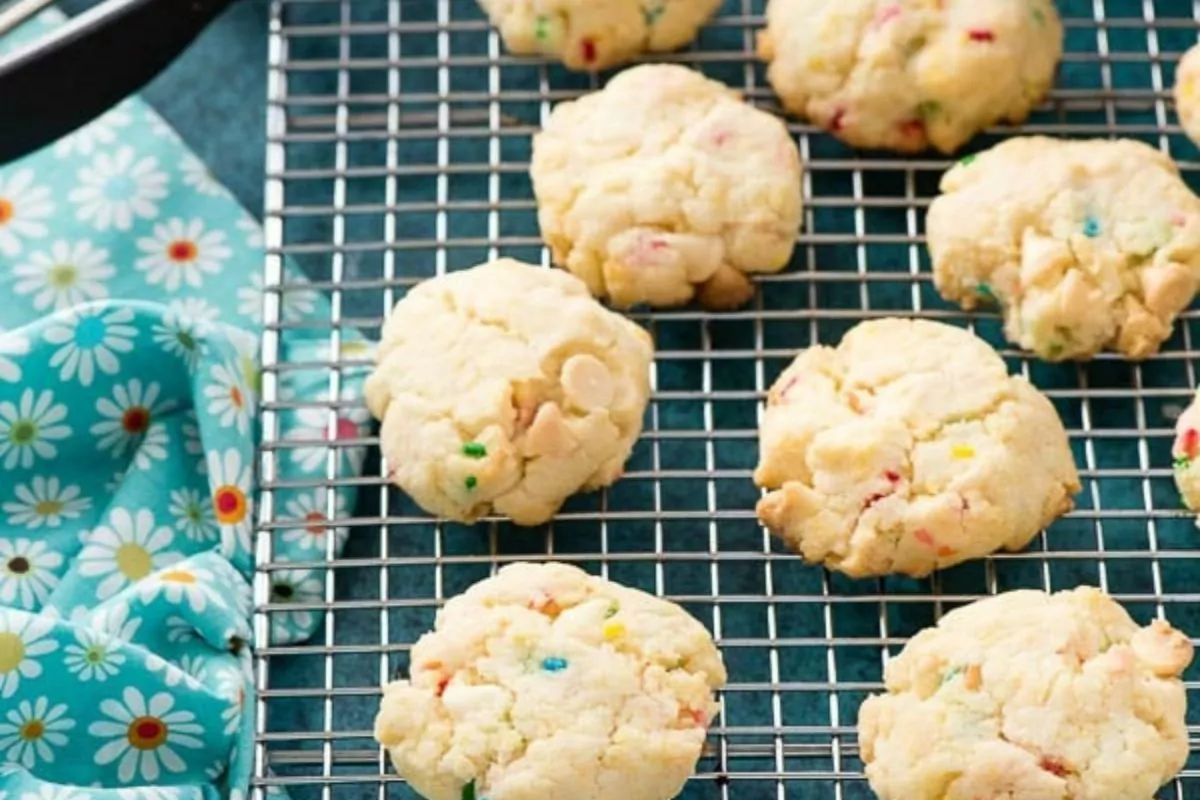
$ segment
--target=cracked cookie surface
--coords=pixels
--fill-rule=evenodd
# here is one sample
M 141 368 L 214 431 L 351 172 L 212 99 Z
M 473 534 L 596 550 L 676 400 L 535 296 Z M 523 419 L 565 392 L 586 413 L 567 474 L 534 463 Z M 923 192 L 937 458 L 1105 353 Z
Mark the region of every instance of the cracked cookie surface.
M 931 146 L 943 152 L 953 152 L 978 132 L 999 121 L 1021 122 L 1049 91 L 1062 50 L 1063 29 L 1053 3 L 1046 0 L 768 0 L 765 31 L 759 37 L 759 56 L 769 63 L 767 75 L 785 108 L 820 125 L 851 146 L 917 152 Z
M 1161 619 L 1140 628 L 1116 602 L 1094 587 L 1050 594 L 1029 590 L 1014 591 L 958 608 L 913 638 L 886 667 L 886 694 L 869 697 L 859 710 L 858 724 L 860 747 L 870 785 L 882 800 L 1152 800 L 1154 793 L 1183 767 L 1189 750 L 1185 721 L 1186 693 L 1180 677 L 1193 658 L 1190 640 Z
M 787 266 L 802 221 L 802 169 L 797 148 L 782 121 L 747 104 L 729 88 L 687 68 L 671 65 L 646 65 L 627 70 L 612 79 L 604 90 L 558 105 L 534 140 L 531 172 L 541 230 L 554 255 L 554 262 L 584 280 L 595 296 L 608 297 L 614 305 L 678 306 L 696 297 L 702 305 L 720 308 L 737 306 L 749 300 L 754 291 L 746 273 L 778 271 Z
M 1187 187 L 1171 159 L 1154 148 L 1132 140 L 1067 141 L 1043 137 L 1013 138 L 953 167 L 941 180 L 941 195 L 932 202 L 925 222 L 935 284 L 942 296 L 970 310 L 981 304 L 1000 304 L 1007 339 L 1047 360 L 1086 359 L 1109 347 L 1135 359 L 1151 355 L 1170 336 L 1174 319 L 1191 301 L 1200 285 L 1200 200 Z
M 580 800 L 667 800 L 679 792 L 701 755 L 708 725 L 719 710 L 713 695 L 727 679 L 722 660 L 707 630 L 677 605 L 562 564 L 513 564 L 449 601 L 438 614 L 435 629 L 416 642 L 411 654 L 411 678 L 387 684 L 375 726 L 376 739 L 389 750 L 397 772 L 428 800 L 457 800 L 465 796 L 497 800 L 540 800 L 571 797 Z
M 534 525 L 550 519 L 568 495 L 609 485 L 618 478 L 639 434 L 649 395 L 649 367 L 654 355 L 650 337 L 642 328 L 596 303 L 580 280 L 562 272 L 504 259 L 423 282 L 398 303 L 387 322 L 376 354 L 377 366 L 365 385 L 367 405 L 381 422 L 380 445 L 391 469 L 389 477 L 427 511 L 463 522 L 494 512 L 510 516 L 517 524 Z
M 1177 66 L 1174 93 L 1177 115 L 1184 132 L 1194 143 L 1200 144 L 1200 45 L 1194 45 L 1185 52 Z
M 722 0 L 477 0 L 499 31 L 508 49 L 518 55 L 542 55 L 558 59 L 568 68 L 576 70 L 599 70 L 622 64 L 645 52 L 660 52 L 676 50 L 691 42 L 720 6 Z
M 848 332 L 837 347 L 815 346 L 803 351 L 770 388 L 760 430 L 760 458 L 753 480 L 770 492 L 758 502 L 758 518 L 804 559 L 856 577 L 899 573 L 917 576 L 1001 549 L 1020 550 L 1046 525 L 1070 509 L 1080 486 L 1066 434 L 1052 404 L 1023 378 L 1008 375 L 1003 361 L 986 343 L 963 329 L 925 320 L 883 319 L 861 323 Z

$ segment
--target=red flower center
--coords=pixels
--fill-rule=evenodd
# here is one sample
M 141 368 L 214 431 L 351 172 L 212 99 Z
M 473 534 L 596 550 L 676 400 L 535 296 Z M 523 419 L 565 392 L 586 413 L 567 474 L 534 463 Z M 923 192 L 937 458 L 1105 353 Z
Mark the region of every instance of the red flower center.
M 198 255 L 198 248 L 194 243 L 188 240 L 175 240 L 168 244 L 167 249 L 167 255 L 172 261 L 181 262 L 190 262 L 195 260 Z
M 231 386 L 229 390 L 229 395 L 231 403 L 237 408 L 240 409 L 244 407 L 244 397 L 239 387 L 235 386 Z
M 336 440 L 344 440 L 356 438 L 359 432 L 358 427 L 353 421 L 338 417 L 336 424 Z
M 305 529 L 311 534 L 315 536 L 320 536 L 325 533 L 327 519 L 323 513 L 315 511 L 307 513 L 304 519 L 308 524 Z
M 129 724 L 127 731 L 127 738 L 131 746 L 136 749 L 145 751 L 155 749 L 162 745 L 167 740 L 168 727 L 158 718 L 151 716 L 143 716 L 135 719 Z
M 139 406 L 135 406 L 126 410 L 122 417 L 122 427 L 127 433 L 134 434 L 140 434 L 145 432 L 148 427 L 150 420 L 150 413 L 147 408 Z

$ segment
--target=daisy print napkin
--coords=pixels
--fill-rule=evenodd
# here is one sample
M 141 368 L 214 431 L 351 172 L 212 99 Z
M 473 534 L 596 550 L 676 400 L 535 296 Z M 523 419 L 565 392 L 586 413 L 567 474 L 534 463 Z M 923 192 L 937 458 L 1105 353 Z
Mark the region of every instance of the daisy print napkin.
M 150 108 L 134 98 L 42 152 L 0 168 L 0 454 L 0 738 L 0 800 L 241 798 L 251 772 L 250 587 L 254 514 L 263 252 L 259 227 Z M 281 416 L 282 435 L 303 442 L 277 465 L 284 481 L 325 475 L 331 458 L 342 477 L 358 472 L 364 453 L 331 440 L 365 435 L 366 413 L 296 411 Z M 344 542 L 336 520 L 354 500 L 349 489 L 277 492 L 282 517 L 296 521 L 293 528 L 273 532 L 275 557 L 313 563 Z M 299 568 L 273 575 L 272 603 L 310 604 L 323 598 L 323 571 Z M 302 641 L 320 624 L 319 614 L 301 609 L 272 615 L 274 643 Z M 325 372 L 289 371 L 280 391 L 287 397 L 320 401 L 331 396 Z M 281 355 L 284 361 L 328 362 L 325 343 L 289 333 Z M 324 296 L 300 292 L 283 309 L 291 319 L 330 317 Z M 342 399 L 359 397 L 362 372 L 341 372 Z M 45 15 L 15 34 L 27 39 L 58 20 Z M 343 355 L 366 350 L 364 341 L 343 342 Z

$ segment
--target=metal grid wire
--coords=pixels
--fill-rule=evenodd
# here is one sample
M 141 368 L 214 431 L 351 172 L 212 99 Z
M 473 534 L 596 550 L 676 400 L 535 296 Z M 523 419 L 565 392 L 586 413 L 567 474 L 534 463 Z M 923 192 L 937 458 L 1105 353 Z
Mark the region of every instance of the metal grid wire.
M 805 161 L 805 226 L 790 270 L 762 279 L 754 306 L 727 314 L 685 309 L 632 315 L 650 328 L 658 344 L 652 408 L 625 477 L 607 492 L 572 499 L 552 526 L 526 531 L 495 521 L 471 527 L 436 523 L 386 483 L 387 464 L 371 456 L 360 478 L 330 472 L 328 483 L 360 487 L 346 551 L 328 570 L 319 602 L 285 602 L 269 589 L 288 566 L 267 557 L 258 568 L 256 791 L 283 786 L 296 798 L 410 797 L 370 735 L 381 683 L 408 669 L 408 650 L 443 601 L 511 560 L 557 558 L 679 601 L 713 630 L 732 674 L 703 762 L 685 797 L 870 797 L 854 737 L 857 706 L 879 684 L 886 657 L 950 607 L 1019 586 L 1059 590 L 1087 582 L 1105 587 L 1141 621 L 1163 614 L 1185 630 L 1200 631 L 1196 529 L 1180 509 L 1170 476 L 1171 426 L 1196 386 L 1194 341 L 1200 314 L 1189 312 L 1163 352 L 1139 365 L 1106 354 L 1083 366 L 1038 364 L 1003 344 L 996 316 L 964 314 L 936 297 L 923 244 L 923 214 L 948 159 L 855 153 L 809 125 L 791 122 Z M 277 384 L 289 369 L 325 369 L 334 398 L 344 369 L 364 362 L 336 356 L 347 330 L 376 335 L 387 312 L 414 282 L 502 254 L 545 264 L 527 175 L 530 138 L 555 102 L 593 88 L 603 80 L 508 56 L 472 0 L 274 0 L 271 20 L 267 198 L 267 318 L 264 386 L 263 531 L 298 526 L 275 502 L 277 465 L 292 445 L 278 436 L 278 412 L 294 408 L 337 410 L 360 402 L 280 400 Z M 1052 398 L 1067 426 L 1085 484 L 1077 509 L 1021 553 L 999 555 L 918 580 L 850 580 L 804 564 L 780 548 L 753 518 L 757 414 L 766 389 L 799 348 L 836 339 L 861 318 L 911 313 L 970 325 Z M 1200 189 L 1200 153 L 1181 136 L 1169 97 L 1176 61 L 1196 39 L 1200 3 L 1159 0 L 1060 0 L 1068 50 L 1053 98 L 1020 130 L 1030 133 L 1137 137 L 1170 152 Z M 765 0 L 730 0 L 691 50 L 671 56 L 743 90 L 750 102 L 778 108 L 751 51 Z M 292 258 L 331 299 L 331 318 L 317 323 L 284 321 L 279 311 L 302 285 L 281 281 L 283 261 Z M 307 645 L 271 647 L 263 637 L 273 614 L 327 611 L 322 629 Z M 1198 671 L 1186 676 L 1193 758 L 1161 798 L 1200 798 Z M 280 345 L 299 335 L 328 337 L 334 357 L 325 363 L 285 363 Z M 977 149 L 1014 132 L 1000 129 L 972 144 Z

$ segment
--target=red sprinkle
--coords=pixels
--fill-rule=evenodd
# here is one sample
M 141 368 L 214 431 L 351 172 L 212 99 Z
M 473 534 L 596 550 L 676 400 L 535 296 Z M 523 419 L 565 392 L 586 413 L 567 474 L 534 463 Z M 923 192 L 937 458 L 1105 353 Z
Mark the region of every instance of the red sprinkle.
M 1193 458 L 1196 456 L 1198 445 L 1200 445 L 1200 432 L 1193 428 L 1190 428 L 1185 430 L 1180 439 L 1180 451 L 1189 458 Z
M 585 38 L 581 41 L 582 55 L 585 63 L 591 64 L 595 62 L 597 55 L 597 50 L 594 40 L 590 38 Z
M 1186 223 L 1187 217 L 1178 211 L 1172 212 L 1171 223 L 1177 227 L 1183 227 Z
M 837 132 L 842 130 L 846 113 L 845 108 L 836 110 L 831 119 L 829 125 L 829 130 L 832 132 Z
M 893 483 L 898 482 L 901 480 L 900 474 L 892 470 L 887 470 L 883 473 L 886 479 Z
M 688 713 L 696 725 L 701 726 L 706 725 L 707 716 L 704 711 L 696 710 L 690 710 Z
M 1064 777 L 1071 771 L 1059 760 L 1049 756 L 1043 756 L 1039 762 L 1039 767 L 1045 771 L 1049 772 L 1059 777 Z
M 914 534 L 914 538 L 923 545 L 930 547 L 934 547 L 935 543 L 929 531 L 925 529 L 918 529 Z
M 897 5 L 890 5 L 879 10 L 876 15 L 873 21 L 872 26 L 877 28 L 881 27 L 889 21 L 899 16 L 902 12 L 901 8 Z
M 441 697 L 450 681 L 450 676 L 445 676 L 439 680 L 436 690 L 436 696 Z
M 982 42 L 991 42 L 995 41 L 995 35 L 992 31 L 983 29 L 973 29 L 968 31 L 968 36 L 971 41 Z
M 650 241 L 648 245 L 651 250 L 659 251 L 669 248 L 667 243 L 664 239 L 655 238 Z
M 948 557 L 954 555 L 956 551 L 952 548 L 948 546 L 938 546 L 937 553 L 938 557 Z
M 916 137 L 924 135 L 926 129 L 923 121 L 919 119 L 912 119 L 901 123 L 900 128 L 901 133 L 907 137 Z

